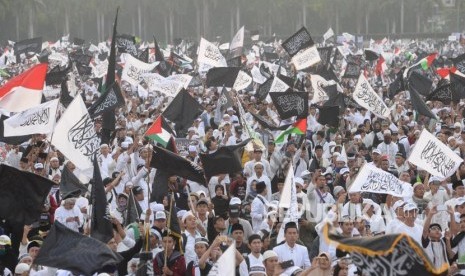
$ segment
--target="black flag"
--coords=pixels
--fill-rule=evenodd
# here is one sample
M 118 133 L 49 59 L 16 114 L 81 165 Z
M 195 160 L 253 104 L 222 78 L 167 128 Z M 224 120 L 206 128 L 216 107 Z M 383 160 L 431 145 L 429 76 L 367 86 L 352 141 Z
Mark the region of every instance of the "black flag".
M 365 60 L 370 61 L 374 61 L 378 59 L 379 57 L 379 55 L 375 52 L 371 50 L 367 49 L 366 48 L 364 52 L 365 56 Z
M 135 37 L 130 35 L 123 34 L 121 35 L 117 35 L 116 38 L 116 46 L 118 49 L 120 53 L 128 53 L 137 59 L 138 55 L 135 41 Z
M 66 69 L 60 70 L 60 66 L 58 66 L 58 65 L 46 74 L 46 85 L 54 85 L 61 84 L 63 80 L 67 79 L 67 75 L 70 71 L 72 67 L 72 63 L 68 63 L 70 64 L 65 68 Z
M 267 96 L 271 88 L 274 78 L 275 77 L 270 77 L 270 78 L 266 80 L 263 84 L 259 85 L 255 94 L 255 96 L 259 102 L 263 101 Z
M 125 102 L 118 83 L 114 82 L 106 87 L 106 92 L 99 97 L 95 102 L 89 109 L 89 114 L 93 119 L 101 114 L 106 112 L 110 113 L 116 108 L 120 106 L 124 105 Z
M 195 118 L 199 117 L 203 111 L 203 107 L 185 90 L 181 90 L 175 97 L 171 103 L 166 109 L 163 113 L 163 116 L 175 124 L 175 130 L 178 136 L 182 137 L 187 133 L 187 129 L 191 126 Z
M 3 142 L 7 144 L 14 145 L 19 145 L 27 141 L 32 138 L 32 135 L 15 136 L 7 137 L 4 136 L 4 121 L 10 117 L 7 116 L 2 114 L 0 118 L 0 142 Z
M 206 182 L 203 169 L 194 163 L 189 160 L 182 157 L 172 152 L 157 146 L 154 146 L 154 150 L 151 161 L 150 166 L 166 172 L 171 175 L 176 175 L 187 179 L 201 184 L 206 185 Z
M 250 138 L 236 145 L 219 147 L 218 150 L 211 154 L 201 154 L 199 155 L 204 168 L 205 174 L 207 178 L 220 174 L 230 174 L 242 171 L 242 167 L 241 158 L 242 160 L 243 147 L 247 145 L 252 139 Z
M 160 49 L 156 39 L 154 36 L 155 52 L 155 60 L 161 63 L 157 66 L 160 76 L 161 75 L 164 77 L 168 77 L 170 73 L 171 69 L 171 65 L 165 61 L 163 54 Z
M 259 68 L 260 74 L 262 75 L 266 78 L 270 78 L 272 77 L 272 73 L 271 73 L 269 68 L 266 67 L 264 63 L 262 63 Z
M 404 71 L 407 68 L 403 67 L 396 75 L 396 79 L 392 82 L 390 83 L 389 88 L 389 96 L 391 99 L 397 94 L 402 91 L 406 90 L 406 85 L 404 81 L 403 75 Z
M 357 64 L 352 62 L 348 62 L 343 76 L 342 78 L 347 78 L 358 79 L 360 75 L 361 68 L 360 65 Z
M 321 59 L 321 63 L 324 65 L 328 65 L 330 62 L 331 55 L 332 53 L 333 47 L 322 47 L 317 49 L 319 53 Z
M 222 91 L 219 98 L 218 98 L 216 110 L 215 115 L 215 123 L 219 124 L 221 121 L 224 114 L 227 110 L 229 108 L 233 106 L 233 101 L 230 96 L 228 91 L 227 91 L 225 87 L 223 87 Z
M 92 189 L 91 198 L 92 210 L 91 233 L 91 237 L 96 239 L 104 243 L 106 243 L 113 238 L 113 229 L 110 212 L 107 200 L 104 186 L 102 181 L 98 162 L 97 161 L 97 155 L 94 156 L 93 167 L 94 167 Z
M 70 96 L 66 79 L 64 79 L 61 84 L 61 88 L 60 103 L 66 108 L 67 108 L 74 98 Z
M 414 87 L 417 92 L 424 96 L 428 96 L 430 93 L 432 86 L 433 82 L 427 77 L 421 74 L 416 71 L 412 71 L 409 75 L 408 80 L 408 84 L 410 88 Z
M 106 79 L 105 82 L 105 86 L 111 86 L 115 81 L 116 57 L 116 41 L 117 23 L 119 10 L 118 6 L 116 13 L 113 29 L 110 51 L 109 61 Z M 116 120 L 113 109 L 109 111 L 104 112 L 102 116 L 101 144 L 109 144 L 110 142 L 111 133 L 115 130 Z
M 451 87 L 453 95 L 453 101 L 455 102 L 459 102 L 461 98 L 462 99 L 465 98 L 465 78 L 461 76 L 454 73 L 450 73 L 450 79 Z
M 53 267 L 70 271 L 76 274 L 88 275 L 92 275 L 105 266 L 115 266 L 124 259 L 118 253 L 113 251 L 104 243 L 95 239 L 83 235 L 68 228 L 56 220 L 42 245 L 39 253 L 34 261 L 35 264 Z
M 317 119 L 318 123 L 322 125 L 328 125 L 335 128 L 339 127 L 339 112 L 340 106 L 320 106 L 318 107 L 319 111 L 319 115 Z
M 125 226 L 127 226 L 130 224 L 138 221 L 143 211 L 141 207 L 137 201 L 135 199 L 132 190 L 129 193 L 129 198 L 127 202 L 127 208 L 125 222 Z
M 442 85 L 437 87 L 433 92 L 426 97 L 427 102 L 428 101 L 439 101 L 447 105 L 449 105 L 451 102 L 453 98 L 452 92 L 451 85 L 450 83 L 446 83 Z
M 337 234 L 328 233 L 328 226 L 324 227 L 324 238 L 337 243 L 337 249 L 342 250 L 350 254 L 355 266 L 360 269 L 362 275 L 447 275 L 449 265 L 447 262 L 440 268 L 434 267 L 421 245 L 420 245 L 406 233 L 402 234 L 394 234 L 371 237 L 355 238 L 347 238 Z
M 149 47 L 146 48 L 139 53 L 138 58 L 139 60 L 145 63 L 149 63 Z
M 437 118 L 432 112 L 415 89 L 414 87 L 411 87 L 409 91 L 412 104 L 414 108 L 418 113 L 427 117 L 435 119 Z
M 60 192 L 62 196 L 74 192 L 72 191 L 80 190 L 81 195 L 84 195 L 88 190 L 79 180 L 74 174 L 74 173 L 70 171 L 66 165 L 65 165 L 62 172 L 61 176 L 60 187 Z
M 33 173 L 22 171 L 4 164 L 0 164 L 0 218 L 10 220 L 24 225 L 28 225 L 39 220 L 42 209 L 49 192 L 51 188 L 55 183 L 48 179 Z
M 219 87 L 224 86 L 229 88 L 233 87 L 234 84 L 238 74 L 240 70 L 240 67 L 214 67 L 216 68 L 212 68 L 207 72 L 206 79 L 206 86 L 209 87 Z
M 289 124 L 281 126 L 277 126 L 274 122 L 270 121 L 259 115 L 255 112 L 250 112 L 249 110 L 249 112 L 254 118 L 257 122 L 265 128 L 269 129 L 270 131 L 281 130 L 285 130 L 289 128 L 292 124 Z
M 38 37 L 36 38 L 28 39 L 20 41 L 15 43 L 14 48 L 14 52 L 17 57 L 18 57 L 23 53 L 27 54 L 27 53 L 31 52 L 36 53 L 41 53 L 42 47 L 42 37 Z
M 240 56 L 236 56 L 238 57 L 234 57 L 227 60 L 227 66 L 230 67 L 241 67 L 242 65 L 242 57 Z
M 272 92 L 269 93 L 272 100 L 281 119 L 284 120 L 292 117 L 297 115 L 297 118 L 303 118 L 307 117 L 308 113 L 308 92 Z
M 310 47 L 314 45 L 314 42 L 310 35 L 310 34 L 305 27 L 303 27 L 282 43 L 282 46 L 291 57 L 298 53 L 301 50 Z
M 74 45 L 79 46 L 83 45 L 85 42 L 85 40 L 77 37 L 74 37 L 73 42 Z

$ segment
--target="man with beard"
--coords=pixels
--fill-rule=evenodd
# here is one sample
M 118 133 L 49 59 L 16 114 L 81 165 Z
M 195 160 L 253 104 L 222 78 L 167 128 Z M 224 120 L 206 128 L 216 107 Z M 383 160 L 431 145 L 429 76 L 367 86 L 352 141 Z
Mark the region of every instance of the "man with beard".
M 391 132 L 390 130 L 386 130 L 383 132 L 384 136 L 384 141 L 377 146 L 377 148 L 381 153 L 383 155 L 387 155 L 389 160 L 390 164 L 394 164 L 395 162 L 395 158 L 396 154 L 399 150 L 397 144 L 393 143 L 392 142 Z

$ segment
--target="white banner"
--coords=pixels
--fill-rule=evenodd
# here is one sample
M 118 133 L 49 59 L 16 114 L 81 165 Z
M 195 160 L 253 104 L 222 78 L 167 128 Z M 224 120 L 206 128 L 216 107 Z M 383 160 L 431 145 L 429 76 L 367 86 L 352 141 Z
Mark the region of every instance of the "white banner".
M 160 62 L 150 63 L 152 64 L 145 63 L 133 57 L 130 54 L 124 53 L 122 55 L 125 62 L 124 68 L 122 74 L 122 80 L 124 80 L 135 86 L 140 83 L 143 79 L 143 75 L 153 70 Z
M 331 84 L 331 83 L 319 75 L 311 75 L 311 80 L 313 91 L 313 96 L 312 103 L 318 103 L 329 99 L 328 95 L 326 93 L 323 88 Z
M 272 84 L 270 88 L 269 92 L 286 92 L 289 87 L 286 83 L 277 77 L 274 77 Z
M 245 89 L 251 84 L 253 80 L 251 76 L 250 76 L 246 73 L 242 71 L 239 71 L 237 77 L 233 86 L 233 89 L 237 91 Z
M 408 159 L 409 162 L 437 177 L 442 178 L 446 178 L 454 174 L 463 161 L 463 159 L 425 129 L 424 129 L 416 143 Z
M 4 121 L 4 136 L 6 137 L 27 135 L 34 134 L 47 134 L 52 132 L 55 124 L 55 117 L 58 105 L 59 99 L 46 102 L 37 106 L 18 113 Z
M 236 274 L 236 257 L 235 259 L 236 253 L 236 246 L 234 240 L 231 245 L 228 248 L 213 265 L 208 274 L 208 276 L 219 276 L 217 275 L 226 276 L 235 276 Z M 223 237 L 227 238 L 227 236 Z
M 198 64 L 204 63 L 210 65 L 214 67 L 227 67 L 227 63 L 226 60 L 221 53 L 218 47 L 216 46 L 212 43 L 203 38 L 201 38 L 198 55 Z
M 88 113 L 87 109 L 81 96 L 74 99 L 65 111 L 56 125 L 51 143 L 82 171 L 90 171 L 90 176 L 92 176 L 92 160 L 94 153 L 98 151 L 100 147 L 100 140 L 95 131 L 94 124 Z
M 318 51 L 316 46 L 312 46 L 300 52 L 294 56 L 293 56 L 291 61 L 294 65 L 296 70 L 302 70 L 311 66 L 321 61 L 321 59 Z
M 359 172 L 357 176 L 349 189 L 349 193 L 356 192 L 367 192 L 383 194 L 388 194 L 399 197 L 411 197 L 413 194 L 413 188 L 411 184 L 400 180 L 392 174 L 376 167 L 373 165 L 366 163 Z
M 353 97 L 356 102 L 361 106 L 372 112 L 378 116 L 385 118 L 389 118 L 390 114 L 390 110 L 379 96 L 375 92 L 367 80 L 362 73 L 359 78 L 357 84 L 353 93 Z

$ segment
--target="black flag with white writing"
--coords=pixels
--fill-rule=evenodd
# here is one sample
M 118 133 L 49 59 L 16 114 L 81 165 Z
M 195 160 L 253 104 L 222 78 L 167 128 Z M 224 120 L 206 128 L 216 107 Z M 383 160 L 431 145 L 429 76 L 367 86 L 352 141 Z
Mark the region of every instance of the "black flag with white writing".
M 352 62 L 348 62 L 343 76 L 342 78 L 345 78 L 358 79 L 360 75 L 361 67 L 361 66 L 357 64 Z
M 206 86 L 209 87 L 219 87 L 224 86 L 229 88 L 233 87 L 240 69 L 240 67 L 215 67 L 208 70 L 206 77 Z
M 272 100 L 281 119 L 284 120 L 292 117 L 297 115 L 297 118 L 305 118 L 308 114 L 308 92 L 269 92 L 270 96 Z
M 118 83 L 114 82 L 107 87 L 106 88 L 106 92 L 100 96 L 97 100 L 88 110 L 91 118 L 94 118 L 105 112 L 110 112 L 116 108 L 120 106 L 124 105 L 125 102 Z
M 267 96 L 271 88 L 273 83 L 274 77 L 272 77 L 268 79 L 262 84 L 260 85 L 259 86 L 255 94 L 255 96 L 259 102 L 263 101 Z
M 457 56 L 457 57 L 452 59 L 453 62 L 457 70 L 462 73 L 465 74 L 465 54 L 461 54 L 463 55 Z
M 124 34 L 120 35 L 116 35 L 116 46 L 117 47 L 119 52 L 122 53 L 128 53 L 137 59 L 138 55 L 137 48 L 136 46 L 135 37 L 130 35 Z
M 30 52 L 36 53 L 40 53 L 42 49 L 42 37 L 38 37 L 36 38 L 28 39 L 20 41 L 15 43 L 14 48 L 14 52 L 17 57 L 19 57 L 22 53 L 26 54 Z
M 427 102 L 428 101 L 439 101 L 447 105 L 449 105 L 453 99 L 452 94 L 451 84 L 450 83 L 446 83 L 439 86 L 430 94 L 426 97 Z
M 300 28 L 297 32 L 287 39 L 282 43 L 282 46 L 285 50 L 291 57 L 298 53 L 301 50 L 310 47 L 314 45 L 314 42 L 310 34 L 305 27 Z

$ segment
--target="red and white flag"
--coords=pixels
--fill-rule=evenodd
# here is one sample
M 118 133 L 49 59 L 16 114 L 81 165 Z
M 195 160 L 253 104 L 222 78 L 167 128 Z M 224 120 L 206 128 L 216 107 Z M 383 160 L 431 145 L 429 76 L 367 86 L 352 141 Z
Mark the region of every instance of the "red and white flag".
M 41 103 L 42 93 L 48 66 L 45 62 L 44 64 L 39 64 L 29 69 L 23 73 L 13 78 L 2 87 L 0 87 L 0 107 L 10 112 L 20 112 L 38 105 Z

